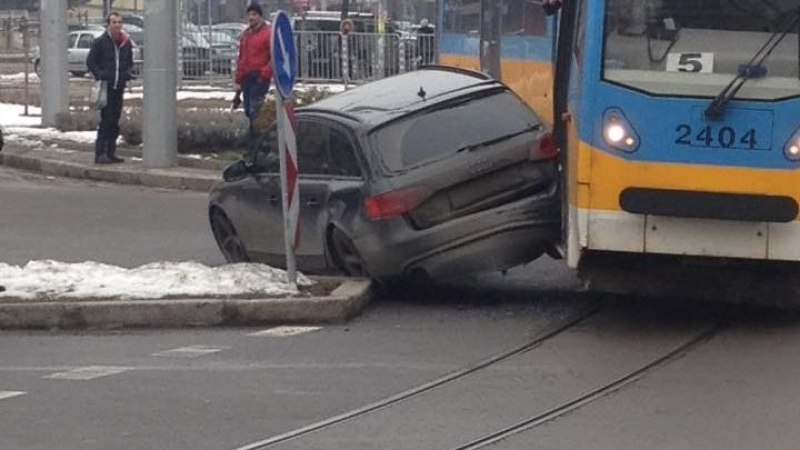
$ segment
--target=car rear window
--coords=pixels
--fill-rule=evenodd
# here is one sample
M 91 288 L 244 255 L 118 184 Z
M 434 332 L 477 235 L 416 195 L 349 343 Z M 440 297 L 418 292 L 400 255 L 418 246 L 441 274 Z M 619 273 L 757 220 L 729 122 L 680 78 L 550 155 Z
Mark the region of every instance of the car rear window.
M 390 172 L 402 171 L 412 167 L 448 158 L 463 149 L 529 129 L 541 123 L 536 114 L 517 97 L 508 91 L 502 91 L 481 97 L 468 97 L 455 100 L 381 128 L 372 134 L 372 141 L 386 169 Z

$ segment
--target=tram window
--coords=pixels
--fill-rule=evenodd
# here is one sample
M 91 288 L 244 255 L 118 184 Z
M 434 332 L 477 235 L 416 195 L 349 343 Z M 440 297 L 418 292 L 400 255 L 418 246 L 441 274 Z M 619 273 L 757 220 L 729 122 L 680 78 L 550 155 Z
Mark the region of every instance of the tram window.
M 502 34 L 526 35 L 541 36 L 546 34 L 546 18 L 543 10 L 540 4 L 527 0 L 503 0 L 502 7 Z

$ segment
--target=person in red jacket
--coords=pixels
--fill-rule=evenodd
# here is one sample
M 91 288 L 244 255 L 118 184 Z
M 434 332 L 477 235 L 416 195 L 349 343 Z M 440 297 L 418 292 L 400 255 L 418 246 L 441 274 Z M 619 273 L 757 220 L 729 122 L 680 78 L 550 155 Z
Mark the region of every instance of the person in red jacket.
M 251 3 L 247 9 L 249 26 L 241 35 L 235 76 L 236 90 L 241 91 L 245 113 L 249 120 L 248 149 L 253 156 L 258 144 L 258 134 L 254 124 L 269 89 L 273 73 L 271 61 L 271 28 L 263 19 L 263 13 L 261 7 L 258 3 Z

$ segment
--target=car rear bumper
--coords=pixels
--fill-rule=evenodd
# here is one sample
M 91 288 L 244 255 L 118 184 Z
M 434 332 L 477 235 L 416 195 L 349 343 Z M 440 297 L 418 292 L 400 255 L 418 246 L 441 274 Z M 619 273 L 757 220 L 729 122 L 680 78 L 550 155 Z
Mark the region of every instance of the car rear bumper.
M 389 278 L 422 270 L 435 279 L 447 279 L 475 273 L 496 271 L 512 267 L 535 259 L 557 241 L 560 235 L 560 217 L 558 197 L 554 186 L 549 191 L 488 210 L 448 222 L 426 230 L 415 230 L 403 219 L 394 219 L 380 223 L 375 232 L 359 238 L 354 242 L 375 278 Z

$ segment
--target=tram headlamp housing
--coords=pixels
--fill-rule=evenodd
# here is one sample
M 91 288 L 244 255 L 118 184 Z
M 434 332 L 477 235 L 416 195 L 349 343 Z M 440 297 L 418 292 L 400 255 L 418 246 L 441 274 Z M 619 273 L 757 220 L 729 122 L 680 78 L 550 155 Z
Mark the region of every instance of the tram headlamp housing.
M 786 158 L 793 161 L 800 161 L 800 128 L 794 132 L 792 136 L 787 143 L 784 148 L 784 153 Z
M 638 149 L 640 141 L 638 134 L 620 109 L 616 108 L 611 108 L 606 110 L 603 116 L 603 138 L 607 145 L 615 149 L 627 152 L 633 152 Z

